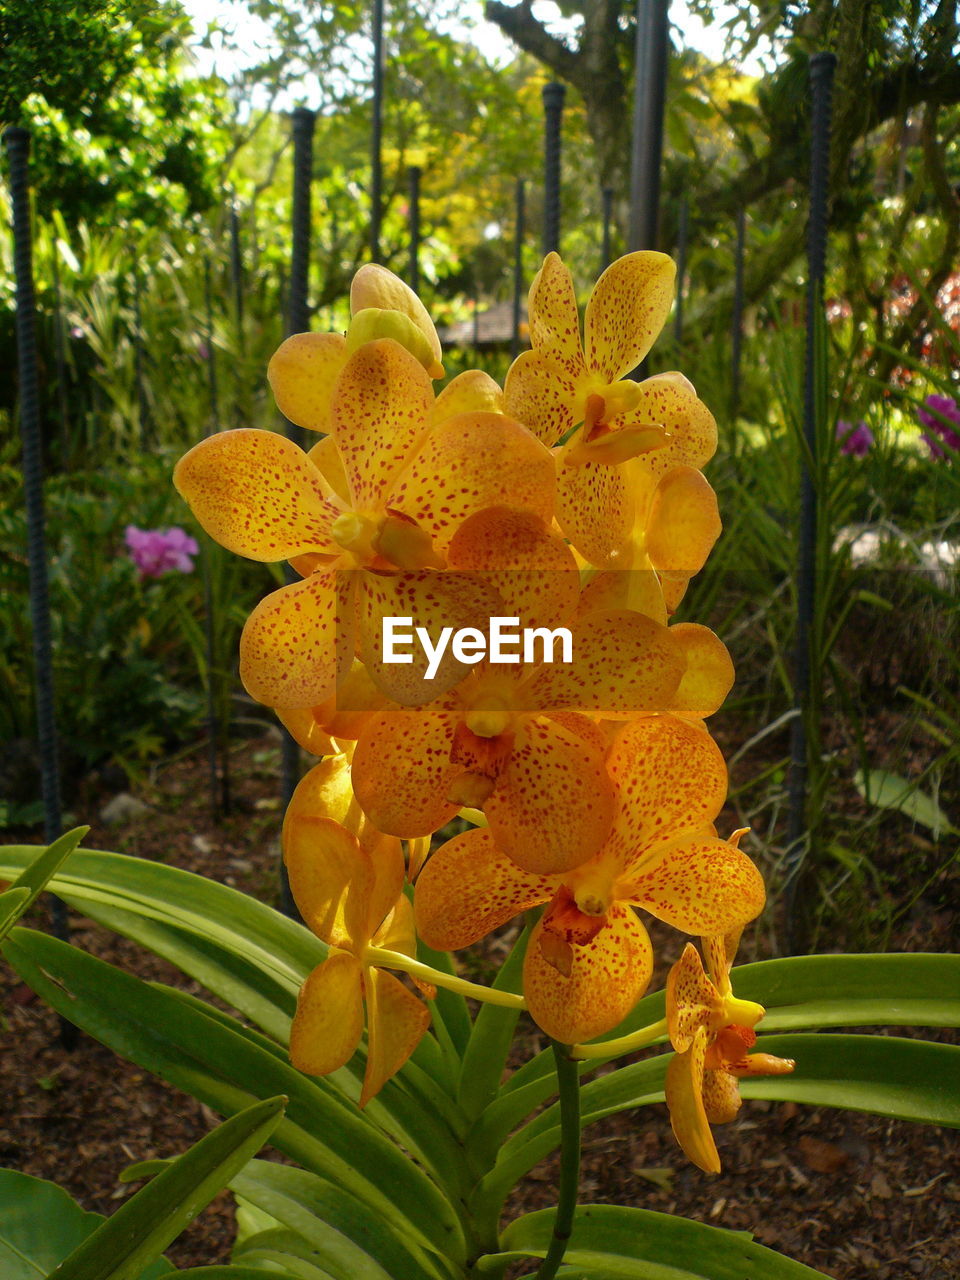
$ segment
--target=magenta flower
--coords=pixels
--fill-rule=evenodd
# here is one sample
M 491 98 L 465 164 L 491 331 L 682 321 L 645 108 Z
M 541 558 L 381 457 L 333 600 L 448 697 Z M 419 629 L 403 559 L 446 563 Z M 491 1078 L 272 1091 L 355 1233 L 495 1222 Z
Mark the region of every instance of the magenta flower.
M 932 394 L 926 398 L 925 405 L 937 412 L 931 413 L 922 408 L 917 409 L 918 419 L 928 430 L 922 433 L 922 437 L 929 447 L 932 458 L 946 457 L 945 444 L 953 451 L 960 451 L 960 406 L 950 397 Z M 957 426 L 956 431 L 946 424 L 936 413 L 949 420 Z
M 855 425 L 843 420 L 838 420 L 836 428 L 836 436 L 840 444 L 841 452 L 848 455 L 859 457 L 865 457 L 874 443 L 873 433 L 862 419 Z
M 174 571 L 189 573 L 194 567 L 192 558 L 199 552 L 198 543 L 183 530 L 177 527 L 161 530 L 141 530 L 130 524 L 125 531 L 125 542 L 130 555 L 140 573 L 141 579 L 157 578 Z

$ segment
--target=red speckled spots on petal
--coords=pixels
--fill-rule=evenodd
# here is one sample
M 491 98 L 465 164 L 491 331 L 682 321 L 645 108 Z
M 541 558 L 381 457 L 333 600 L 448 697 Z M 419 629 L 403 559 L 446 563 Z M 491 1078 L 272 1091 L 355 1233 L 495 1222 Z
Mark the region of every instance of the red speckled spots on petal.
M 686 1051 L 693 1041 L 698 1027 L 707 1025 L 712 1013 L 720 1008 L 720 996 L 704 971 L 700 956 L 692 943 L 687 943 L 680 958 L 669 971 L 666 986 L 666 1008 L 669 1034 L 672 1046 L 678 1053 Z
M 453 779 L 462 772 L 462 767 L 451 763 L 450 755 L 455 717 L 447 713 L 398 710 L 384 710 L 372 718 L 358 740 L 353 763 L 354 784 L 360 804 L 380 829 L 405 838 L 432 834 L 455 815 L 459 805 L 447 803 L 446 797 Z
M 528 300 L 531 346 L 574 381 L 580 379 L 586 371 L 581 343 L 579 315 L 571 273 L 556 253 L 551 252 L 546 257 L 531 286 Z
M 537 351 L 522 352 L 510 367 L 504 384 L 504 409 L 509 416 L 522 424 L 547 446 L 552 446 L 582 420 L 583 414 L 580 377 L 571 375 Z
M 646 930 L 629 906 L 614 904 L 607 913 L 607 922 L 589 942 L 572 946 L 572 965 L 569 977 L 565 977 L 543 957 L 540 945 L 542 922 L 537 925 L 528 944 L 524 967 L 523 990 L 532 1017 L 548 1035 L 564 1044 L 580 1043 L 613 1030 L 632 1010 L 649 985 L 653 970 L 652 948 Z
M 720 1161 L 703 1105 L 704 1061 L 708 1037 L 706 1030 L 700 1027 L 689 1050 L 673 1056 L 668 1066 L 665 1083 L 665 1094 L 674 1135 L 689 1160 L 706 1173 L 720 1173 Z
M 590 565 L 606 567 L 627 542 L 633 530 L 636 515 L 633 494 L 623 468 L 587 462 L 581 466 L 568 466 L 560 462 L 557 475 L 556 514 L 557 522 L 576 549 Z
M 623 895 L 681 932 L 702 936 L 725 933 L 742 927 L 760 914 L 765 902 L 765 890 L 762 877 L 750 858 L 727 842 L 701 837 L 678 842 L 661 852 L 641 874 L 633 876 Z
M 605 382 L 613 382 L 625 376 L 643 360 L 663 327 L 672 304 L 676 272 L 675 263 L 666 255 L 651 251 L 639 251 L 620 258 L 610 265 L 599 278 L 587 305 L 584 325 L 586 362 L 589 369 L 600 374 Z
M 666 428 L 669 437 L 665 446 L 632 460 L 630 464 L 652 475 L 660 476 L 680 464 L 700 469 L 713 457 L 717 446 L 717 429 L 714 417 L 686 379 L 677 374 L 667 373 L 652 377 L 639 384 L 641 396 L 639 403 L 626 421 L 658 424 Z
M 325 433 L 330 430 L 330 407 L 335 383 L 347 359 L 345 337 L 336 333 L 308 333 L 294 334 L 284 341 L 269 362 L 267 375 L 279 409 L 291 422 L 308 429 Z
M 454 950 L 470 945 L 524 910 L 548 901 L 559 885 L 559 876 L 538 876 L 523 871 L 497 848 L 489 830 L 478 827 L 448 841 L 430 858 L 417 880 L 414 902 L 417 933 L 427 945 L 439 950 Z

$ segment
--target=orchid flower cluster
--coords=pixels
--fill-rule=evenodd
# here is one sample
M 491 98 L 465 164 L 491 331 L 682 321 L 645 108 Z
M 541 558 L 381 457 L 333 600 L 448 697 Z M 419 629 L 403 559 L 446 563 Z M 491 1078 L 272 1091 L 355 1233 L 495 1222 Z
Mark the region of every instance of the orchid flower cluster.
M 670 621 L 721 531 L 715 496 L 702 471 L 716 448 L 716 422 L 679 372 L 632 380 L 668 315 L 676 270 L 666 255 L 640 251 L 617 260 L 600 277 L 586 306 L 582 334 L 572 276 L 556 254 L 548 254 L 529 291 L 530 348 L 512 364 L 502 388 L 482 371 L 467 371 L 434 392 L 443 371 L 438 333 L 420 300 L 386 268 L 368 264 L 353 279 L 348 332 L 296 334 L 277 350 L 267 373 L 281 412 L 317 439 L 306 451 L 277 431 L 229 430 L 205 439 L 178 463 L 174 481 L 204 529 L 229 550 L 257 561 L 288 563 L 296 579 L 266 596 L 247 619 L 239 650 L 242 682 L 319 761 L 300 782 L 285 817 L 282 842 L 291 888 L 304 921 L 329 947 L 301 990 L 289 1048 L 294 1066 L 320 1076 L 340 1068 L 368 1036 L 362 1106 L 400 1069 L 427 1030 L 437 984 L 528 1011 L 540 1028 L 575 1058 L 612 1057 L 669 1036 L 674 1049 L 666 1086 L 674 1131 L 687 1156 L 706 1171 L 720 1169 L 710 1125 L 736 1114 L 738 1076 L 790 1070 L 793 1063 L 749 1052 L 762 1007 L 733 997 L 728 973 L 741 932 L 765 905 L 762 877 L 739 845 L 742 830 L 724 838 L 715 826 L 728 789 L 724 758 L 704 725 L 733 685 L 733 668 L 725 646 L 706 626 Z M 526 946 L 522 995 L 465 982 L 417 960 L 417 941 L 442 952 L 469 947 L 521 914 L 543 906 Z M 667 981 L 667 1020 L 616 1040 L 597 1041 L 626 1019 L 652 980 L 653 949 L 638 909 L 703 942 L 703 955 L 689 944 Z M 481 643 L 494 622 L 507 620 L 536 643 L 498 661 Z M 383 636 L 399 620 L 423 642 L 391 660 Z M 570 637 L 569 661 L 556 660 L 548 644 L 562 630 Z

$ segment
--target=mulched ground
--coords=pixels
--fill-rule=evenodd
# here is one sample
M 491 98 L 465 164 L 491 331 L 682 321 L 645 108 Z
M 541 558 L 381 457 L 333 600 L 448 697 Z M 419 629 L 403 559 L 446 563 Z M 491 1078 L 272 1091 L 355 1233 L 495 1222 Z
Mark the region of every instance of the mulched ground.
M 710 1179 L 686 1163 L 673 1141 L 664 1107 L 622 1114 L 586 1130 L 581 1198 L 674 1212 L 727 1228 L 750 1230 L 762 1242 L 839 1280 L 887 1280 L 914 1275 L 926 1280 L 958 1280 L 960 1268 L 960 1140 L 956 1133 L 854 1113 L 748 1101 L 734 1123 L 716 1131 L 725 1172 Z M 87 1208 L 109 1214 L 132 1189 L 117 1182 L 118 1174 L 134 1161 L 177 1154 L 219 1122 L 208 1109 L 129 1065 L 84 1036 L 69 1053 L 59 1042 L 57 1020 L 8 969 L 0 971 L 3 1020 L 0 1060 L 0 1165 L 58 1181 Z M 208 813 L 203 749 L 163 769 L 138 790 L 151 807 L 149 815 L 110 830 L 95 824 L 86 844 L 158 859 L 209 875 L 271 902 L 277 898 L 277 737 L 268 734 L 235 747 L 233 769 L 237 806 L 233 815 L 217 825 Z M 940 874 L 891 937 L 891 950 L 954 950 L 960 902 L 956 872 Z M 231 1202 L 224 1193 L 167 1251 L 178 1267 L 228 1261 L 233 1225 Z M 81 918 L 70 921 L 75 944 L 144 977 L 191 986 L 169 966 Z M 553 1204 L 556 1161 L 538 1167 L 510 1205 L 511 1214 Z M 891 848 L 908 847 L 909 823 L 890 815 Z M 76 813 L 87 822 L 104 798 L 91 792 Z M 520 1042 L 521 1053 L 538 1047 L 534 1028 Z M 4 842 L 36 839 L 18 832 L 0 834 Z M 842 949 L 846 940 L 835 935 L 830 949 Z M 937 1037 L 956 1043 L 953 1032 Z

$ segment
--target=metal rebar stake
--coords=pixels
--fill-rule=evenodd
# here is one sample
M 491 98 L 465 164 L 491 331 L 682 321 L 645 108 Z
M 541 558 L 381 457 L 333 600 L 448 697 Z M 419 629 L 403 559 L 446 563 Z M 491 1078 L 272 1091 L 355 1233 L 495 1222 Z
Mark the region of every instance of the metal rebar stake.
M 677 244 L 677 278 L 674 320 L 674 340 L 678 347 L 682 340 L 684 292 L 685 286 L 687 251 L 689 228 L 689 202 L 685 196 L 680 203 L 678 219 Z
M 544 86 L 542 93 L 545 117 L 544 148 L 544 198 L 542 251 L 544 256 L 553 251 L 558 251 L 560 242 L 561 155 L 562 117 L 566 86 L 558 82 L 551 82 Z
M 612 187 L 603 187 L 602 192 L 602 255 L 601 272 L 610 265 L 612 253 L 611 244 L 611 231 L 613 200 L 614 192 Z
M 380 261 L 381 253 L 380 243 L 382 212 L 382 142 L 384 47 L 383 36 L 383 21 L 384 17 L 383 0 L 374 0 L 372 16 L 373 62 L 371 148 L 371 188 L 370 233 L 371 260 L 376 263 Z

